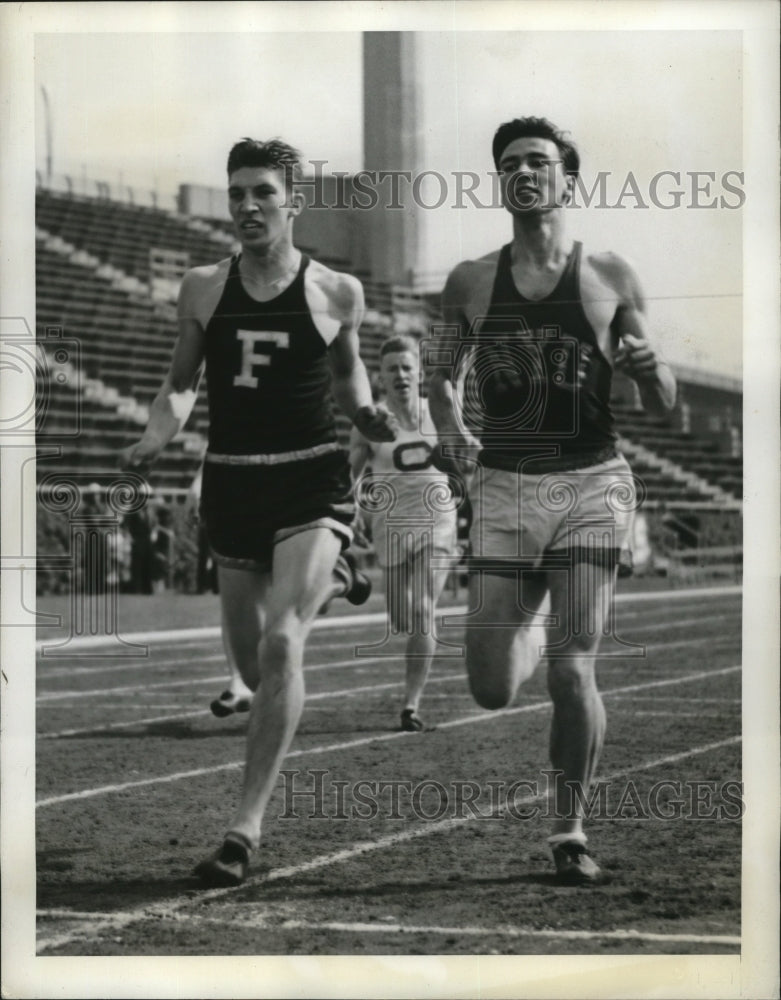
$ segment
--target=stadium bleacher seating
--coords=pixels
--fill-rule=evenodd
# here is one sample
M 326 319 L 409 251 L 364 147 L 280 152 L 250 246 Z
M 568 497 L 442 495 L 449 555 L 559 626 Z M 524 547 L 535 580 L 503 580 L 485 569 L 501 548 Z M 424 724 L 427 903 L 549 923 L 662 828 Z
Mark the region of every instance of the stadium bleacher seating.
M 742 498 L 742 458 L 732 456 L 719 449 L 717 443 L 675 428 L 670 421 L 650 416 L 645 411 L 614 405 L 617 424 L 623 437 L 640 442 L 644 447 L 684 470 L 693 474 L 706 483 L 719 488 L 734 498 Z M 638 459 L 635 457 L 634 466 L 639 470 Z
M 40 188 L 36 195 L 36 226 L 142 281 L 149 281 L 149 251 L 157 247 L 188 253 L 191 267 L 213 262 L 219 245 L 214 231 L 204 232 L 183 218 L 159 209 L 76 195 L 63 195 Z M 231 242 L 226 235 L 222 245 L 229 247 Z
M 151 295 L 150 250 L 165 250 L 181 254 L 189 266 L 211 262 L 230 252 L 231 238 L 224 224 L 194 220 L 158 209 L 38 189 L 36 197 L 36 290 L 38 335 L 55 326 L 80 343 L 79 361 L 84 383 L 92 381 L 92 399 L 78 399 L 85 433 L 71 446 L 65 447 L 60 460 L 63 468 L 93 468 L 97 473 L 115 469 L 115 452 L 137 438 L 140 424 L 126 416 L 130 398 L 141 413 L 150 405 L 166 370 L 176 331 L 173 304 Z M 742 495 L 742 459 L 627 404 L 616 404 L 618 426 L 636 475 L 644 481 L 648 501 L 669 504 L 717 504 Z M 371 373 L 377 370 L 380 344 L 390 332 L 424 333 L 428 322 L 436 316 L 436 303 L 430 296 L 403 295 L 364 276 L 368 312 L 361 332 L 362 354 Z M 168 449 L 155 474 L 162 490 L 185 491 L 197 471 L 201 451 L 192 435 Z M 84 386 L 49 388 L 48 423 L 77 404 L 72 394 L 85 391 Z M 203 436 L 208 422 L 203 387 L 188 429 Z M 348 422 L 340 416 L 339 433 L 346 440 Z M 323 262 L 337 267 L 345 264 L 317 255 Z

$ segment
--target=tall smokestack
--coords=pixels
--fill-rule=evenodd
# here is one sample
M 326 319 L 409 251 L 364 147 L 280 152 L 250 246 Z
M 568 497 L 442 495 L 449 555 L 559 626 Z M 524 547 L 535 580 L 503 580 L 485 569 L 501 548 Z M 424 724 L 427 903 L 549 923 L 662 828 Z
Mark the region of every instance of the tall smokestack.
M 53 138 L 51 112 L 50 104 L 47 92 L 45 87 L 41 85 L 44 107 L 44 119 L 45 131 L 46 153 L 46 175 L 47 183 L 51 185 L 53 164 Z

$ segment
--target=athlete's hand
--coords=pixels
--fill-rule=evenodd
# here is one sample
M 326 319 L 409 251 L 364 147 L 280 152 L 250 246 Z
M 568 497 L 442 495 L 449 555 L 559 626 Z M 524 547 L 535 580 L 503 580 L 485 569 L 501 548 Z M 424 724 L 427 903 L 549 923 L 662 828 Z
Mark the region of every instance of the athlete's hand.
M 362 406 L 356 413 L 353 420 L 354 425 L 367 440 L 377 442 L 385 442 L 395 440 L 399 429 L 398 419 L 382 405 Z
M 615 368 L 634 379 L 652 377 L 656 375 L 660 360 L 652 344 L 645 340 L 630 334 L 624 334 L 614 360 Z
M 118 454 L 118 462 L 121 469 L 134 469 L 143 468 L 151 464 L 158 456 L 161 450 L 158 446 L 150 443 L 142 438 L 140 441 L 122 450 Z

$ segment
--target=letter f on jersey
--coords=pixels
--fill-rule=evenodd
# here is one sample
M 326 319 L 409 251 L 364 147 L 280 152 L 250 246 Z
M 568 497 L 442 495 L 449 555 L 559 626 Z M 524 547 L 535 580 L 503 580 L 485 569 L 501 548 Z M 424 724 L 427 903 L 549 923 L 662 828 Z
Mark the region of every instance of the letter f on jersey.
M 258 365 L 267 366 L 271 365 L 271 353 L 273 347 L 282 348 L 289 348 L 289 332 L 243 330 L 239 329 L 235 332 L 242 345 L 241 374 L 234 376 L 233 386 L 252 388 L 258 387 L 258 378 L 253 375 L 253 367 Z M 256 353 L 256 347 L 260 344 L 269 344 L 274 345 L 262 353 Z

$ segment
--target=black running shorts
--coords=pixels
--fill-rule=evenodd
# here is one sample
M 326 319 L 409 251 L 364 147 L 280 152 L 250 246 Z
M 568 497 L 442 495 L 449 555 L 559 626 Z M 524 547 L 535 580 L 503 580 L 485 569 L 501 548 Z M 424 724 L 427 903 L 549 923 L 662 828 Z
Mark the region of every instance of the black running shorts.
M 204 463 L 201 510 L 209 542 L 216 561 L 225 566 L 267 571 L 271 568 L 273 549 L 276 543 L 301 531 L 321 526 L 331 528 L 342 540 L 344 548 L 352 539 L 351 523 L 354 517 L 351 477 L 347 453 L 340 449 L 312 458 L 268 464 L 219 464 L 208 460 Z

